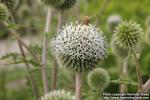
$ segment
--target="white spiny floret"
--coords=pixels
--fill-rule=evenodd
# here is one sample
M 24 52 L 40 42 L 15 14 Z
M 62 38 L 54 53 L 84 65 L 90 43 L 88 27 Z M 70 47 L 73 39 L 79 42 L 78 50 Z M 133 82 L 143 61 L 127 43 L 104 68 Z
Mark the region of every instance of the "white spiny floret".
M 73 95 L 69 92 L 64 91 L 66 90 L 55 90 L 51 92 L 42 97 L 41 100 L 75 100 L 75 96 L 71 96 Z
M 102 32 L 99 29 L 92 25 L 91 24 L 87 25 L 82 24 L 78 23 L 75 24 L 71 23 L 71 24 L 63 26 L 61 30 L 58 33 L 55 39 L 52 43 L 52 46 L 56 54 L 65 56 L 70 57 L 66 59 L 69 60 L 68 64 L 72 64 L 72 68 L 76 71 L 84 71 L 91 70 L 98 61 L 103 60 L 106 55 L 106 49 L 107 45 L 105 37 L 104 37 Z

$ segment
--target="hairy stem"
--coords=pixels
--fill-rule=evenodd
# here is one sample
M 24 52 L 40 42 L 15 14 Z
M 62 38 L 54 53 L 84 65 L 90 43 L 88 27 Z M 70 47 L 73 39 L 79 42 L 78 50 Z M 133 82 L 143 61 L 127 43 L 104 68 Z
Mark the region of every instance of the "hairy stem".
M 120 74 L 121 78 L 126 78 L 127 76 L 127 70 L 128 64 L 127 59 L 129 58 L 124 58 L 126 59 L 123 59 L 121 66 L 121 73 Z M 120 84 L 120 93 L 125 93 L 127 90 L 127 85 L 125 84 Z
M 45 28 L 45 32 L 43 41 L 42 56 L 42 60 L 41 69 L 42 77 L 44 88 L 44 92 L 47 93 L 48 93 L 49 89 L 48 84 L 48 76 L 46 71 L 47 61 L 46 63 L 47 57 L 47 52 L 48 44 L 48 40 L 47 33 L 49 32 L 51 21 L 52 13 L 52 9 L 49 7 L 47 11 L 47 16 Z
M 57 79 L 57 74 L 58 70 L 57 72 L 58 68 L 58 65 L 56 60 L 55 58 L 53 63 L 55 64 L 53 64 L 52 73 L 51 78 L 52 76 L 51 80 L 52 78 L 51 89 L 51 90 L 55 90 L 56 89 Z M 62 11 L 60 13 L 59 11 L 58 19 L 57 30 L 58 32 L 61 27 L 63 23 L 63 11 Z
M 77 72 L 75 76 L 76 76 L 76 93 L 75 91 L 76 95 L 75 93 L 76 99 L 77 100 L 81 100 L 81 88 L 82 84 L 81 73 Z
M 19 41 L 21 45 L 25 47 L 26 49 L 31 55 L 35 60 L 37 62 L 40 64 L 40 60 L 39 60 L 37 55 L 28 47 L 26 43 L 24 43 L 24 42 L 21 38 L 17 33 L 16 31 L 12 31 L 12 29 L 9 29 L 10 33 L 14 36 L 16 37 L 17 41 Z M 8 23 L 4 22 L 3 21 L 4 25 L 8 26 Z
M 29 74 L 29 81 L 30 81 L 33 93 L 36 99 L 37 100 L 38 100 L 39 96 L 38 95 L 38 91 L 35 80 L 34 81 L 34 76 L 33 75 L 30 71 L 30 66 L 28 62 L 27 61 L 26 57 L 22 44 L 19 40 L 21 40 L 21 38 L 17 38 L 18 45 L 22 55 L 23 59 L 24 62 Z M 17 35 L 15 30 L 11 29 L 11 33 L 14 34 L 15 34 L 15 36 L 19 37 L 19 35 Z M 15 21 L 12 15 L 11 14 L 10 12 L 11 19 L 14 24 L 15 24 Z
M 14 35 L 16 37 L 17 41 L 19 41 L 21 45 L 25 47 L 26 49 L 36 61 L 40 64 L 40 62 L 36 54 L 26 45 L 18 34 L 14 31 L 10 30 L 12 35 Z
M 19 47 L 23 58 L 23 60 L 28 71 L 29 75 L 29 81 L 30 81 L 33 93 L 36 99 L 37 100 L 38 100 L 39 96 L 38 95 L 38 91 L 34 77 L 30 70 L 30 66 L 28 62 L 27 61 L 25 53 L 23 48 L 20 42 L 18 42 Z
M 136 53 L 134 49 L 132 49 L 133 57 L 136 68 L 137 75 L 139 86 L 139 91 L 141 91 L 143 87 L 143 84 L 141 72 L 140 65 L 138 61 L 138 59 L 136 55 Z

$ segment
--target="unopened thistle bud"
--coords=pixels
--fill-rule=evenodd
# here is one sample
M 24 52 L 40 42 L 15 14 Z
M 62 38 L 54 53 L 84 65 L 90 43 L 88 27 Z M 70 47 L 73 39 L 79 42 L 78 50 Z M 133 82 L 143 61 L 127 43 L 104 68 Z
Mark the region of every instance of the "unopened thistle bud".
M 89 85 L 91 89 L 95 90 L 102 91 L 108 86 L 110 81 L 110 77 L 107 71 L 101 68 L 97 68 L 93 70 L 94 71 L 89 72 L 87 79 L 88 85 Z
M 54 6 L 52 7 L 58 6 L 64 3 L 66 1 L 64 0 L 41 0 L 41 2 L 45 5 L 50 6 Z
M 62 2 L 62 4 L 55 7 L 56 9 L 61 10 L 66 10 L 72 8 L 70 7 L 74 7 L 73 6 L 76 2 L 76 0 L 65 0 L 63 4 Z
M 53 91 L 47 94 L 40 99 L 43 100 L 75 100 L 75 97 L 70 94 L 72 93 L 68 92 L 64 91 L 66 90 L 57 90 Z
M 77 72 L 83 72 L 91 70 L 95 67 L 95 65 L 101 61 L 106 57 L 107 45 L 106 40 L 104 35 L 103 37 L 103 32 L 99 30 L 99 29 L 92 25 L 91 24 L 87 25 L 77 23 L 75 24 L 71 24 L 63 26 L 61 30 L 58 33 L 56 37 L 52 42 L 52 46 L 55 53 L 56 54 L 57 54 L 65 66 L 70 69 Z
M 12 10 L 11 9 L 17 8 L 15 7 L 19 4 L 19 0 L 1 0 L 1 3 L 5 4 L 8 8 L 8 9 Z
M 134 22 L 130 21 L 125 21 L 120 24 L 118 26 L 115 31 L 114 37 L 112 38 L 114 38 L 114 42 L 121 48 L 127 49 L 131 49 L 131 48 L 135 47 L 140 40 L 143 34 L 143 30 L 140 26 L 140 25 Z
M 0 4 L 0 21 L 4 21 L 7 20 L 8 16 L 7 10 L 5 5 L 4 4 Z

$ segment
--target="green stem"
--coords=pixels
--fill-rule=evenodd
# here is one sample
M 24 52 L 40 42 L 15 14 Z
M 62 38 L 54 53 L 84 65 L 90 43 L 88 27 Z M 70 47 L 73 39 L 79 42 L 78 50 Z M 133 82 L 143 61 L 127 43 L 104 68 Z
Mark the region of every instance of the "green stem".
M 140 65 L 138 61 L 138 59 L 136 55 L 136 53 L 134 49 L 132 49 L 132 52 L 135 65 L 136 69 L 137 75 L 139 86 L 139 91 L 141 91 L 143 87 L 143 84 L 141 72 Z
M 51 85 L 51 89 L 52 91 L 56 89 L 57 81 L 58 65 L 55 57 L 54 60 L 53 64 L 54 63 L 53 65 L 51 78 L 52 80 Z M 59 31 L 63 23 L 63 11 L 60 11 L 58 17 L 57 31 Z
M 121 63 L 122 61 L 121 66 L 121 70 L 120 73 L 121 71 L 120 75 L 121 80 L 122 78 L 126 78 L 127 76 L 127 65 L 128 67 L 127 59 L 129 58 L 126 58 L 122 59 Z M 125 84 L 120 84 L 120 93 L 125 93 L 127 90 L 127 85 Z
M 77 72 L 76 73 L 76 100 L 81 100 L 81 86 L 82 84 L 81 73 Z
M 47 59 L 47 55 L 48 41 L 47 33 L 48 33 L 50 28 L 51 22 L 52 13 L 52 9 L 49 7 L 47 11 L 47 16 L 45 28 L 45 32 L 43 41 L 42 56 L 42 60 L 41 69 L 42 77 L 44 88 L 44 92 L 47 93 L 49 92 L 48 81 L 48 76 L 46 71 L 47 61 L 46 63 Z

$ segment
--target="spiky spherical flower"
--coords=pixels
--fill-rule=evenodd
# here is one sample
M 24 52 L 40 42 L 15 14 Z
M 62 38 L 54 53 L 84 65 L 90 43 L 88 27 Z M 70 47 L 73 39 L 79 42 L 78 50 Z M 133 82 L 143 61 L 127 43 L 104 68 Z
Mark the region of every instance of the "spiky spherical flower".
M 146 32 L 145 37 L 146 42 L 150 45 L 150 28 L 148 28 Z
M 64 0 L 40 0 L 42 3 L 48 6 L 54 6 L 52 7 L 58 6 L 64 3 L 66 1 Z
M 110 77 L 107 71 L 101 68 L 97 68 L 92 71 L 90 72 L 89 73 L 87 77 L 87 80 L 88 84 L 90 87 L 91 88 L 94 90 L 102 91 L 108 86 L 110 81 Z
M 78 23 L 74 24 L 71 23 L 71 24 L 63 26 L 62 28 L 58 33 L 56 37 L 52 42 L 52 46 L 54 50 L 55 54 L 59 55 L 58 56 L 66 67 L 74 71 L 79 72 L 83 72 L 88 71 L 93 69 L 98 62 L 102 60 L 106 57 L 107 45 L 105 37 L 103 36 L 103 32 L 99 31 L 99 29 L 92 25 L 91 24 L 87 25 L 82 24 Z
M 71 8 L 76 2 L 76 0 L 65 0 L 65 2 L 60 5 L 56 6 L 55 8 L 59 10 L 66 10 Z
M 117 57 L 122 58 L 122 59 L 127 57 L 129 52 L 129 49 L 125 48 L 121 48 L 115 43 L 113 39 L 112 39 L 111 43 L 112 51 Z
M 112 15 L 108 17 L 107 22 L 107 26 L 110 31 L 113 32 L 116 26 L 120 23 L 121 23 L 122 19 L 119 15 Z
M 112 38 L 114 38 L 114 42 L 121 48 L 132 49 L 130 48 L 135 47 L 140 40 L 143 34 L 143 30 L 140 26 L 140 25 L 135 22 L 131 21 L 124 21 L 120 24 L 119 24 L 115 31 L 114 37 Z
M 4 4 L 0 4 L 0 21 L 3 21 L 7 19 L 8 17 L 8 15 L 6 7 Z
M 65 90 L 57 90 L 53 91 L 47 94 L 40 99 L 43 100 L 75 100 L 75 97 L 73 95 L 72 96 L 70 92 L 66 92 Z
M 2 3 L 6 5 L 9 9 L 12 9 L 17 8 L 15 7 L 19 4 L 19 0 L 1 0 Z

